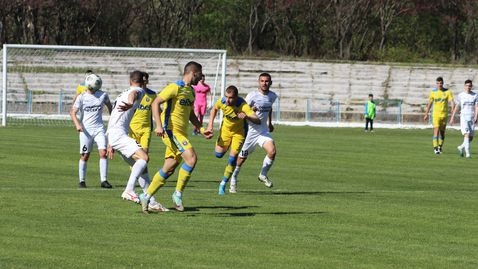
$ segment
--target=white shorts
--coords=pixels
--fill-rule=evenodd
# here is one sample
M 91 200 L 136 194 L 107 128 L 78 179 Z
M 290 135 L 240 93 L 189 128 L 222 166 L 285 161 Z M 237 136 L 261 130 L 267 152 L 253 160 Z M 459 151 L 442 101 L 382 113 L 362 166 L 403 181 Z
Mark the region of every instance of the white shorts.
M 93 147 L 93 142 L 95 142 L 97 146 L 98 150 L 102 150 L 106 149 L 106 137 L 104 131 L 105 130 L 99 130 L 95 132 L 89 133 L 88 131 L 84 130 L 84 131 L 79 133 L 80 147 L 80 154 L 89 153 L 92 151 Z
M 460 122 L 460 128 L 463 135 L 467 134 L 470 136 L 474 136 L 474 132 L 475 124 L 473 120 L 469 120 L 461 119 Z
M 258 135 L 254 134 L 250 135 L 248 134 L 241 150 L 238 157 L 245 158 L 255 150 L 256 146 L 260 146 L 262 148 L 265 143 L 269 141 L 270 141 L 274 142 L 272 136 L 268 133 L 264 133 L 266 134 L 260 134 Z
M 141 149 L 141 146 L 132 138 L 125 134 L 117 135 L 113 135 L 109 134 L 108 136 L 109 142 L 113 149 L 119 151 L 123 157 L 128 158 L 130 158 L 137 150 Z

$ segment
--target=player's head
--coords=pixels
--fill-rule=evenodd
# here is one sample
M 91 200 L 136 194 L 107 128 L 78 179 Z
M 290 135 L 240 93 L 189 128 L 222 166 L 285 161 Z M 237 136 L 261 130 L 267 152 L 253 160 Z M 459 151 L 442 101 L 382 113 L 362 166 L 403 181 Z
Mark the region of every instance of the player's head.
M 149 74 L 147 72 L 143 72 L 143 77 L 144 83 L 143 87 L 146 88 L 147 86 L 148 83 L 149 85 Z
M 90 91 L 94 92 L 100 89 L 102 85 L 102 79 L 97 75 L 92 73 L 88 75 L 87 75 L 85 79 L 85 85 Z
M 470 92 L 473 86 L 472 81 L 473 80 L 468 80 L 470 79 L 466 80 L 464 84 L 464 88 L 466 92 Z
M 259 81 L 259 89 L 264 92 L 270 91 L 269 90 L 270 86 L 272 85 L 272 81 L 271 76 L 269 73 L 261 73 L 259 76 L 258 83 Z
M 444 81 L 442 77 L 437 77 L 436 82 L 437 87 L 438 89 L 442 89 L 444 84 Z
M 229 105 L 237 103 L 238 97 L 238 90 L 236 86 L 232 85 L 230 86 L 228 86 L 225 92 L 225 94 L 226 104 Z
M 196 62 L 192 61 L 190 61 L 185 65 L 184 70 L 184 78 L 185 82 L 191 85 L 197 85 L 200 80 L 201 80 L 202 76 L 202 65 Z
M 200 82 L 201 81 L 203 84 L 205 81 L 205 76 L 206 75 L 202 74 Z
M 136 70 L 130 73 L 130 84 L 131 86 L 142 87 L 144 84 L 144 77 L 143 72 L 139 71 L 140 70 Z
M 369 94 L 368 96 L 369 100 L 373 100 L 373 94 Z

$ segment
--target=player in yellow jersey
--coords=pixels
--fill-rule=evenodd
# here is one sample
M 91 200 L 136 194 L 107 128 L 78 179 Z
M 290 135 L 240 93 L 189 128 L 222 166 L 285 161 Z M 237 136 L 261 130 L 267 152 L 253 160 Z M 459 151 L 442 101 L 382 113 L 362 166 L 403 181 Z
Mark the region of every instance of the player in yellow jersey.
M 157 94 L 146 86 L 149 84 L 149 74 L 146 72 L 142 72 L 143 74 L 144 83 L 141 87 L 145 90 L 145 94 L 135 112 L 131 121 L 128 136 L 134 139 L 146 153 L 149 153 L 149 149 L 151 138 L 151 134 L 153 126 L 151 105 Z M 137 180 L 142 190 L 146 191 L 150 184 L 150 178 L 147 166 Z M 150 204 L 149 211 L 162 212 L 170 211 L 169 210 L 153 199 Z
M 168 85 L 165 89 L 158 94 L 152 105 L 153 117 L 156 123 L 155 134 L 161 137 L 166 147 L 165 154 L 165 160 L 163 166 L 155 175 L 152 182 L 145 194 L 141 194 L 140 197 L 143 212 L 148 213 L 149 200 L 165 183 L 166 179 L 172 175 L 179 164 L 184 160 L 179 172 L 176 189 L 172 196 L 175 206 L 178 211 L 184 211 L 184 207 L 182 201 L 182 194 L 187 183 L 190 178 L 197 161 L 197 157 L 193 147 L 187 137 L 189 120 L 208 139 L 212 137 L 212 134 L 205 131 L 194 113 L 193 108 L 195 98 L 192 86 L 197 84 L 201 78 L 202 74 L 202 66 L 196 62 L 190 62 L 185 65 L 182 80 Z M 163 112 L 159 107 L 164 103 Z
M 219 135 L 215 147 L 215 154 L 217 158 L 222 158 L 230 147 L 230 151 L 228 161 L 222 180 L 219 186 L 218 195 L 225 195 L 225 188 L 236 166 L 238 156 L 246 137 L 248 128 L 247 121 L 248 120 L 256 124 L 262 123 L 255 113 L 243 98 L 239 97 L 237 87 L 233 86 L 230 86 L 226 89 L 224 98 L 218 100 L 212 109 L 208 126 L 207 131 L 213 133 L 213 124 L 218 110 L 223 110 L 223 117 Z
M 428 120 L 430 110 L 433 104 L 433 111 L 432 120 L 434 129 L 433 138 L 433 145 L 435 154 L 441 154 L 444 141 L 448 114 L 448 103 L 451 103 L 451 111 L 453 111 L 455 105 L 453 100 L 453 96 L 452 92 L 448 89 L 443 87 L 444 82 L 442 77 L 438 77 L 436 80 L 437 87 L 432 89 L 429 96 L 429 101 L 427 105 L 424 117 L 424 121 Z

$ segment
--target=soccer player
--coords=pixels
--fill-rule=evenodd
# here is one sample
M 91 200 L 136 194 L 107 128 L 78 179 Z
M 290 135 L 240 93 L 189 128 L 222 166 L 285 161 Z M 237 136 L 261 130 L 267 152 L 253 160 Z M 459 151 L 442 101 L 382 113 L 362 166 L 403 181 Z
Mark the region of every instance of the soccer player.
M 452 111 L 454 110 L 453 93 L 448 89 L 443 87 L 444 82 L 442 77 L 438 77 L 436 80 L 436 86 L 438 87 L 432 89 L 429 96 L 429 101 L 427 105 L 424 117 L 424 121 L 427 121 L 431 107 L 433 106 L 433 114 L 432 118 L 434 130 L 433 135 L 433 145 L 435 154 L 441 154 L 444 141 L 445 137 L 445 133 L 447 121 L 448 111 L 448 103 L 450 102 Z
M 194 99 L 194 91 L 191 86 L 197 84 L 201 78 L 202 72 L 202 66 L 196 62 L 190 62 L 185 65 L 182 80 L 176 82 L 168 85 L 165 89 L 158 94 L 152 105 L 153 117 L 156 122 L 155 134 L 161 137 L 166 147 L 165 154 L 165 160 L 163 166 L 155 175 L 151 184 L 144 195 L 140 196 L 143 212 L 148 214 L 148 207 L 149 199 L 164 185 L 167 178 L 173 174 L 177 166 L 184 160 L 184 162 L 180 168 L 175 192 L 171 195 L 177 211 L 184 211 L 182 196 L 184 190 L 187 183 L 190 178 L 197 161 L 197 157 L 193 147 L 187 138 L 188 121 L 198 128 L 203 135 L 207 138 L 211 138 L 212 134 L 205 131 L 199 122 L 193 111 Z M 159 107 L 164 103 L 164 113 Z
M 271 75 L 267 73 L 261 73 L 258 80 L 259 86 L 258 91 L 251 92 L 246 96 L 245 100 L 255 112 L 260 120 L 260 124 L 251 123 L 248 129 L 248 133 L 244 144 L 239 156 L 236 168 L 235 169 L 231 178 L 230 193 L 234 193 L 237 192 L 237 178 L 243 163 L 245 162 L 248 155 L 252 153 L 258 145 L 264 149 L 266 153 L 263 163 L 261 171 L 258 178 L 267 188 L 272 188 L 273 184 L 267 175 L 276 157 L 276 147 L 273 139 L 270 133 L 273 132 L 274 128 L 272 124 L 272 106 L 278 96 L 273 92 L 269 90 L 272 83 Z
M 369 122 L 370 124 L 370 131 L 373 132 L 373 121 L 376 115 L 376 105 L 373 99 L 373 94 L 369 94 L 367 103 L 365 105 L 365 110 L 364 114 L 366 121 L 365 130 L 367 133 Z
M 202 126 L 203 122 L 203 119 L 206 112 L 207 106 L 207 96 L 209 92 L 210 94 L 210 86 L 205 83 L 205 75 L 203 74 L 201 79 L 197 85 L 193 85 L 193 90 L 194 88 L 195 94 L 194 111 L 196 116 L 201 124 Z M 193 135 L 196 135 L 200 132 L 194 126 L 194 130 Z
M 461 109 L 460 120 L 460 128 L 462 133 L 464 137 L 464 141 L 461 145 L 457 147 L 459 152 L 462 157 L 470 158 L 470 142 L 473 141 L 475 124 L 478 118 L 478 96 L 475 92 L 471 91 L 473 86 L 471 80 L 466 80 L 464 84 L 464 92 L 460 93 L 457 97 L 455 101 L 456 105 L 452 113 L 450 121 L 450 125 L 453 125 L 454 121 L 454 117 L 459 107 Z
M 107 146 L 105 134 L 104 125 L 102 118 L 103 107 L 106 106 L 111 115 L 112 110 L 112 106 L 107 93 L 101 91 L 102 82 L 100 77 L 95 74 L 91 74 L 85 77 L 85 86 L 87 90 L 79 94 L 70 110 L 70 114 L 71 118 L 74 123 L 76 128 L 79 133 L 80 147 L 79 174 L 79 188 L 86 188 L 86 180 L 87 162 L 93 147 L 93 141 L 97 146 L 100 158 L 99 162 L 101 186 L 103 188 L 113 188 L 107 180 L 107 173 L 108 165 L 106 147 Z M 78 112 L 80 112 L 80 121 L 77 117 Z
M 107 132 L 109 144 L 107 150 L 111 160 L 115 151 L 119 151 L 125 161 L 132 167 L 127 185 L 121 196 L 123 199 L 132 201 L 138 203 L 139 199 L 137 195 L 134 191 L 134 187 L 137 179 L 142 174 L 149 160 L 148 154 L 138 145 L 134 139 L 128 136 L 130 123 L 136 109 L 139 105 L 145 93 L 142 87 L 144 83 L 143 72 L 139 71 L 134 71 L 130 73 L 130 87 L 121 93 L 117 98 L 109 122 Z
M 237 158 L 246 137 L 248 125 L 247 120 L 260 125 L 260 120 L 244 99 L 238 96 L 238 89 L 234 86 L 230 86 L 226 89 L 224 98 L 217 101 L 214 107 L 212 108 L 209 122 L 207 130 L 212 133 L 213 129 L 214 120 L 219 109 L 223 111 L 223 117 L 219 134 L 215 148 L 215 154 L 217 158 L 222 158 L 230 147 L 230 152 L 227 165 L 219 187 L 218 195 L 225 195 L 225 188 L 236 166 Z
M 149 80 L 149 75 L 147 72 L 143 72 L 143 77 L 144 83 L 142 87 L 145 93 L 131 120 L 129 132 L 128 136 L 134 139 L 146 153 L 148 153 L 151 139 L 151 133 L 153 124 L 152 117 L 151 104 L 156 97 L 156 92 L 155 92 L 147 87 Z M 150 185 L 150 179 L 147 166 L 138 178 L 138 182 L 144 193 Z M 165 212 L 170 210 L 163 206 L 152 197 L 149 210 L 157 212 Z M 136 182 L 128 183 L 125 191 L 131 191 L 131 184 L 134 188 Z

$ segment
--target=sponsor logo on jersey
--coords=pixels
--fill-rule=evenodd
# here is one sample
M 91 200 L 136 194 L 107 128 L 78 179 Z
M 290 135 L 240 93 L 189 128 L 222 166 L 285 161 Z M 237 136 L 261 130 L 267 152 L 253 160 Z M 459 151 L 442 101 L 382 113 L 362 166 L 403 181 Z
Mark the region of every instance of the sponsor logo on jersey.
M 150 98 L 147 97 L 145 100 L 146 102 L 150 102 Z
M 137 109 L 142 110 L 151 110 L 151 106 L 149 105 L 143 106 L 145 105 L 140 104 L 142 105 L 139 105 Z
M 100 105 L 96 106 L 88 106 L 84 107 L 83 111 L 84 110 L 86 112 L 96 112 L 100 110 L 101 110 L 102 106 Z
M 182 143 L 184 146 L 188 145 L 188 142 L 187 141 L 183 141 Z
M 185 106 L 191 106 L 195 103 L 194 102 L 189 100 L 190 99 L 180 99 L 179 104 Z

